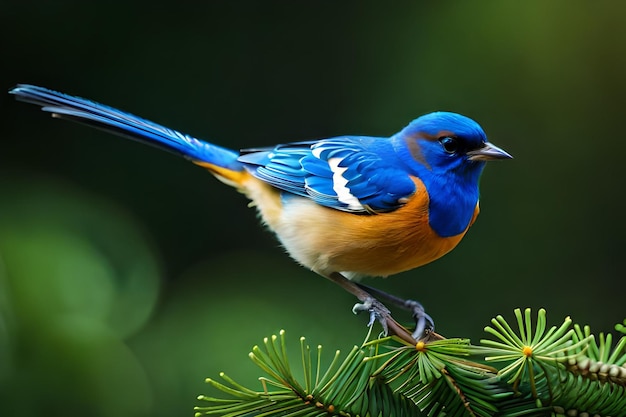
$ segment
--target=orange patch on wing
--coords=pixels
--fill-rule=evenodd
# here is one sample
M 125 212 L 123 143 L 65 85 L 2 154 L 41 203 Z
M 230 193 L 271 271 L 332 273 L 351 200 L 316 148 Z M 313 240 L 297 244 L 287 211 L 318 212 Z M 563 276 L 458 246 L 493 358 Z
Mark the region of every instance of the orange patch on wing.
M 198 165 L 204 167 L 210 171 L 221 180 L 232 186 L 242 186 L 246 180 L 252 177 L 247 171 L 243 170 L 238 171 L 225 168 L 207 162 L 199 161 L 191 161 Z

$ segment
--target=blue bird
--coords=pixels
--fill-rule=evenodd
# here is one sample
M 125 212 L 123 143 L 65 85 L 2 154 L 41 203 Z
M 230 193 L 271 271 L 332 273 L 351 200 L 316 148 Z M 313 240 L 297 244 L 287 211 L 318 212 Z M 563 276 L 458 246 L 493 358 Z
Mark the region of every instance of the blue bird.
M 399 132 L 389 137 L 347 136 L 283 144 L 267 148 L 245 149 L 239 152 L 208 143 L 122 111 L 91 101 L 35 86 L 20 84 L 9 91 L 19 100 L 38 105 L 55 117 L 72 120 L 99 128 L 182 155 L 246 195 L 258 211 L 263 223 L 272 230 L 291 257 L 302 265 L 335 282 L 359 299 L 353 311 L 370 311 L 370 326 L 376 319 L 382 324 L 384 331 L 394 333 L 410 342 L 426 337 L 434 328 L 434 323 L 418 302 L 402 300 L 358 283 L 357 278 L 364 276 L 387 276 L 412 269 L 436 260 L 453 249 L 465 235 L 479 213 L 479 180 L 486 161 L 512 158 L 509 154 L 489 142 L 482 128 L 470 118 L 451 112 L 434 112 L 415 119 Z M 378 297 L 411 310 L 417 322 L 412 336 L 392 318 L 388 310 Z

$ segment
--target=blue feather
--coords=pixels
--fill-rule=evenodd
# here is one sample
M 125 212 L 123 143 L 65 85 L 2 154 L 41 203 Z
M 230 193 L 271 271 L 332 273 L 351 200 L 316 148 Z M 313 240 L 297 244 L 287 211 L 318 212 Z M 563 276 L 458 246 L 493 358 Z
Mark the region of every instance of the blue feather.
M 415 186 L 407 172 L 400 167 L 388 139 L 383 138 L 343 136 L 323 140 L 282 145 L 270 149 L 246 150 L 239 159 L 254 176 L 284 191 L 311 198 L 319 204 L 341 210 L 359 213 L 368 213 L 373 210 L 382 212 L 396 209 L 403 205 L 402 201 L 415 192 Z M 336 157 L 339 161 L 338 166 L 346 170 L 340 175 L 348 184 L 348 192 L 361 203 L 359 207 L 340 200 L 336 190 L 335 175 L 328 161 Z M 374 174 L 379 171 L 389 172 L 388 176 L 381 177 Z M 373 145 L 377 146 L 382 153 L 376 153 L 371 150 Z
M 211 163 L 228 169 L 239 170 L 243 169 L 243 165 L 237 162 L 238 152 L 211 144 L 123 111 L 85 99 L 68 95 L 40 87 L 25 84 L 21 84 L 10 91 L 19 100 L 42 106 L 42 110 L 52 113 L 60 118 L 69 119 L 107 131 L 169 151 L 182 155 L 193 160 Z
M 413 121 L 401 131 L 392 137 L 407 168 L 423 181 L 430 197 L 429 212 L 429 223 L 439 236 L 445 237 L 454 236 L 466 230 L 473 216 L 479 198 L 478 183 L 485 163 L 467 160 L 467 152 L 485 146 L 487 138 L 481 127 L 473 120 L 459 114 L 447 112 L 435 112 L 423 116 Z M 439 138 L 453 136 L 458 143 L 459 152 L 447 153 L 443 148 Z

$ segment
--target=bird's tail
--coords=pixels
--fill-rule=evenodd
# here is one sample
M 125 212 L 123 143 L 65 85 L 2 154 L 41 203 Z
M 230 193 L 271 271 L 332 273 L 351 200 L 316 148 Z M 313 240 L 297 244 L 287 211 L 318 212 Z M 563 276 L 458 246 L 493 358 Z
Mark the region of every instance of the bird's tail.
M 221 180 L 233 186 L 240 186 L 243 180 L 248 177 L 243 165 L 236 159 L 240 156 L 238 152 L 202 141 L 187 135 L 133 115 L 89 100 L 64 94 L 40 87 L 26 84 L 19 84 L 8 92 L 14 94 L 18 100 L 41 106 L 43 111 L 51 112 L 53 117 L 71 120 L 107 131 L 121 136 L 157 147 L 183 156 L 195 163 L 208 169 Z

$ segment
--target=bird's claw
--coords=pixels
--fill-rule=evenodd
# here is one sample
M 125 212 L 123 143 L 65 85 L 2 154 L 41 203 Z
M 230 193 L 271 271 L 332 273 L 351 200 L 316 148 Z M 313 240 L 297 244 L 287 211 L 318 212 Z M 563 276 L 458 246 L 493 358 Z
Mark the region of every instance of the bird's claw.
M 377 320 L 383 328 L 383 333 L 386 337 L 389 333 L 389 323 L 393 321 L 390 310 L 383 304 L 374 298 L 371 297 L 366 299 L 363 303 L 359 303 L 355 304 L 352 310 L 355 314 L 365 311 L 369 311 L 370 317 L 367 327 L 371 327 Z M 424 308 L 419 302 L 412 300 L 403 300 L 403 307 L 411 311 L 416 324 L 416 328 L 412 334 L 412 338 L 418 341 L 424 339 L 428 334 L 433 332 L 435 327 L 433 319 L 426 313 Z
M 426 333 L 430 333 L 434 331 L 435 326 L 434 321 L 425 311 L 424 307 L 418 302 L 413 300 L 404 300 L 404 307 L 413 313 L 411 314 L 415 320 L 416 327 L 412 335 L 415 340 L 419 340 L 425 337 Z
M 383 304 L 377 300 L 370 297 L 362 303 L 355 304 L 352 310 L 354 314 L 357 314 L 364 311 L 368 311 L 370 315 L 370 318 L 368 323 L 368 327 L 372 327 L 375 321 L 379 322 L 383 328 L 383 333 L 386 337 L 389 332 L 388 324 L 387 321 L 391 319 L 391 313 L 389 309 Z

